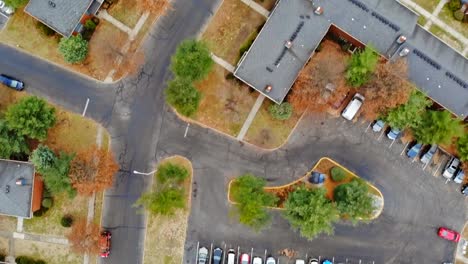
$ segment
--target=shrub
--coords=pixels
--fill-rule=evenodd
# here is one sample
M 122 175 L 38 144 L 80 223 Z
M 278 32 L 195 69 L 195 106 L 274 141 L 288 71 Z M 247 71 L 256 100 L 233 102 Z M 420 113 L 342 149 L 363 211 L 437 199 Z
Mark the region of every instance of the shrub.
M 373 203 L 373 199 L 369 193 L 367 184 L 361 179 L 354 179 L 348 183 L 341 184 L 334 189 L 334 196 L 338 209 L 343 216 L 355 223 L 360 219 L 364 218 L 364 220 L 370 218 L 375 208 Z
M 277 104 L 273 104 L 269 106 L 268 110 L 271 115 L 274 119 L 281 120 L 286 120 L 290 118 L 293 112 L 293 108 L 291 104 L 287 102 L 284 102 L 279 105 Z
M 25 256 L 17 256 L 15 260 L 16 264 L 45 264 L 47 263 L 43 260 L 36 260 L 33 258 Z
M 89 19 L 87 20 L 86 21 L 84 25 L 84 28 L 88 30 L 94 31 L 97 25 L 96 24 L 93 20 Z
M 84 40 L 81 35 L 75 35 L 77 36 L 72 36 L 68 38 L 62 38 L 59 43 L 59 48 L 58 46 L 59 51 L 63 56 L 66 62 L 71 63 L 78 63 L 83 61 L 86 57 L 88 53 L 88 41 Z
M 453 15 L 456 20 L 461 21 L 463 20 L 464 16 L 464 12 L 461 11 L 461 10 L 458 10 L 454 11 Z
M 363 51 L 355 52 L 352 56 L 349 62 L 348 68 L 346 72 L 346 79 L 348 83 L 354 87 L 359 87 L 368 82 L 371 77 L 373 72 L 374 72 L 379 59 L 378 55 L 372 45 L 369 44 Z
M 347 177 L 346 173 L 342 168 L 338 167 L 333 167 L 331 170 L 331 179 L 332 177 L 333 181 L 338 182 L 343 181 Z
M 207 76 L 211 69 L 214 63 L 210 56 L 210 52 L 207 46 L 204 42 L 193 40 L 184 40 L 178 47 L 175 54 L 171 57 L 171 69 L 175 76 L 186 79 L 192 81 L 202 80 Z
M 53 200 L 50 198 L 44 198 L 42 201 L 42 206 L 46 208 L 51 208 L 53 204 Z
M 63 227 L 67 227 L 67 228 L 72 226 L 73 222 L 73 217 L 70 215 L 64 215 L 61 219 L 61 221 L 60 222 Z
M 160 166 L 159 166 L 158 170 L 156 174 L 158 181 L 162 183 L 165 183 L 169 181 L 175 181 L 176 183 L 180 183 L 186 179 L 189 175 L 189 172 L 185 167 L 178 165 L 170 163 L 167 163 Z
M 46 25 L 38 21 L 36 23 L 36 27 L 45 35 L 50 37 L 55 35 L 56 33 L 55 31 Z
M 185 116 L 191 116 L 197 111 L 201 97 L 200 93 L 193 85 L 191 80 L 182 78 L 177 78 L 170 81 L 165 91 L 166 101 L 175 108 L 181 114 Z
M 174 214 L 177 209 L 181 209 L 185 208 L 185 204 L 184 189 L 176 188 L 167 188 L 161 191 L 151 192 L 145 193 L 136 201 L 135 206 L 143 206 L 153 214 L 157 214 L 170 216 Z
M 57 158 L 54 152 L 48 147 L 41 144 L 33 151 L 30 157 L 30 161 L 34 164 L 36 171 L 42 174 L 48 169 L 52 167 L 55 163 Z
M 461 1 L 459 0 L 451 0 L 447 3 L 449 10 L 450 10 L 454 12 L 455 11 L 460 10 L 461 6 Z

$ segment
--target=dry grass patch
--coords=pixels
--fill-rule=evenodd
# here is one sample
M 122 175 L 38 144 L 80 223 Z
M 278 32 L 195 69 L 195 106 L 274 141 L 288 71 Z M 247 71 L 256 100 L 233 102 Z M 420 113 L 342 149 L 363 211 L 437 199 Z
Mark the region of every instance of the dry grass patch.
M 45 261 L 49 264 L 79 264 L 83 263 L 83 256 L 73 253 L 68 246 L 64 245 L 55 244 L 25 240 L 15 239 L 15 256 L 28 256 L 37 259 L 41 259 Z
M 149 215 L 148 219 L 145 242 L 144 257 L 144 263 L 147 264 L 159 263 L 170 264 L 175 264 L 182 263 L 183 257 L 183 250 L 185 241 L 188 219 L 190 211 L 191 179 L 193 175 L 193 170 L 191 162 L 182 156 L 174 156 L 163 160 L 159 166 L 168 163 L 179 165 L 185 167 L 189 172 L 189 176 L 184 184 L 185 186 L 187 202 L 187 207 L 183 210 L 177 210 L 173 216 Z
M 266 20 L 266 18 L 262 16 L 246 5 L 239 0 L 224 0 L 224 1 L 215 16 L 211 21 L 208 27 L 201 38 L 208 42 L 211 51 L 216 55 L 221 57 L 232 64 L 236 64 L 240 57 L 239 53 L 239 49 L 252 33 L 256 31 Z
M 18 220 L 14 217 L 0 215 L 0 231 L 3 231 L 12 232 L 16 231 L 17 221 Z
M 137 0 L 121 0 L 114 4 L 109 8 L 108 13 L 116 19 L 131 28 L 134 28 L 143 12 L 144 11 L 140 10 L 137 4 Z
M 250 93 L 246 85 L 233 78 L 226 79 L 228 72 L 216 64 L 213 69 L 206 79 L 195 85 L 202 94 L 202 99 L 199 107 L 194 117 L 194 119 L 208 126 L 234 136 L 238 134 L 253 105 L 254 105 L 258 93 Z
M 276 2 L 278 1 L 276 0 L 253 0 L 262 6 L 269 11 L 272 11 L 274 7 Z
M 9 240 L 8 238 L 0 237 L 0 255 L 8 255 L 9 249 Z

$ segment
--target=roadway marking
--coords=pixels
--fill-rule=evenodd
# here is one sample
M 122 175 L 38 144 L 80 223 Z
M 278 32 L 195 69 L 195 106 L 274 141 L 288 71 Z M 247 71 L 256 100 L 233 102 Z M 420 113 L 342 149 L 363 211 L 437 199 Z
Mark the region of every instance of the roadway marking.
M 394 140 L 392 140 L 392 141 L 388 148 L 390 149 L 393 145 L 395 143 L 396 139 Z
M 211 243 L 210 249 L 209 260 L 209 264 L 213 263 L 212 262 L 213 247 L 213 243 Z
M 265 249 L 264 258 L 264 263 L 266 263 L 267 249 Z
M 368 131 L 372 123 L 371 121 L 365 130 L 365 133 Z
M 401 153 L 400 154 L 401 157 L 403 154 L 410 142 L 406 143 L 406 144 L 403 149 Z
M 253 255 L 253 248 L 251 248 L 250 260 L 252 261 Z
M 83 118 L 85 116 L 89 103 L 90 99 L 88 97 L 87 100 L 82 114 Z
M 380 142 L 384 134 L 385 129 L 383 128 L 382 127 L 382 132 L 380 134 L 378 138 L 378 142 L 379 140 Z
M 199 240 L 197 243 L 196 258 L 196 263 L 198 263 L 198 259 L 199 245 Z
M 191 123 L 187 123 L 187 126 L 185 130 L 184 137 L 185 138 L 186 138 L 190 124 Z
M 239 256 L 240 252 L 240 248 L 238 245 L 237 253 L 236 264 L 239 264 L 240 254 Z
M 226 243 L 224 243 L 223 259 L 223 264 L 225 264 L 226 260 Z

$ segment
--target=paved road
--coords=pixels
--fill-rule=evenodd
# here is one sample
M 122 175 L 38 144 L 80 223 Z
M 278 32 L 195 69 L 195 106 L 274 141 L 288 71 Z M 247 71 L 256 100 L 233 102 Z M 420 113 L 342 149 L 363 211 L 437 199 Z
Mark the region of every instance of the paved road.
M 194 196 L 188 234 L 186 262 L 193 256 L 193 248 L 195 241 L 223 241 L 251 246 L 261 244 L 264 248 L 276 249 L 284 246 L 307 247 L 324 254 L 337 254 L 371 257 L 380 263 L 433 263 L 451 256 L 454 245 L 434 238 L 434 231 L 437 225 L 446 225 L 459 229 L 466 215 L 462 199 L 437 179 L 425 178 L 412 168 L 377 148 L 373 149 L 366 138 L 352 136 L 360 134 L 345 134 L 348 128 L 334 129 L 333 124 L 325 120 L 323 125 L 307 118 L 286 147 L 274 152 L 263 151 L 237 142 L 203 128 L 192 125 L 184 139 L 185 125 L 164 104 L 162 93 L 166 81 L 170 76 L 168 69 L 170 56 L 179 42 L 186 37 L 194 36 L 212 12 L 216 3 L 205 0 L 176 0 L 174 10 L 160 21 L 160 26 L 152 31 L 145 45 L 147 63 L 139 75 L 110 86 L 97 83 L 4 46 L 0 46 L 0 72 L 20 76 L 28 86 L 28 90 L 76 112 L 81 113 L 87 98 L 91 101 L 86 115 L 102 123 L 111 133 L 112 145 L 121 166 L 114 185 L 106 194 L 102 224 L 113 231 L 113 249 L 111 257 L 103 263 L 141 263 L 145 223 L 145 215 L 139 213 L 132 205 L 149 183 L 148 177 L 131 174 L 133 170 L 150 171 L 158 160 L 173 154 L 183 155 L 192 160 L 195 168 Z M 382 217 L 368 225 L 353 227 L 344 224 L 338 225 L 335 237 L 322 237 L 309 243 L 290 232 L 287 224 L 277 214 L 272 226 L 276 232 L 272 238 L 269 233 L 253 234 L 228 217 L 228 207 L 225 197 L 225 186 L 229 178 L 248 171 L 266 177 L 271 185 L 287 182 L 303 173 L 322 155 L 327 155 L 336 159 L 375 183 L 384 192 L 386 205 Z

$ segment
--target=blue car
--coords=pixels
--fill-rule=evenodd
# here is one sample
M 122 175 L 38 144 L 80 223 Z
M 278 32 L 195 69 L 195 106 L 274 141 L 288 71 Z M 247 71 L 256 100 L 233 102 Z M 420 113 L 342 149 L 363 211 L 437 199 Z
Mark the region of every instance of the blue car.
M 396 140 L 399 136 L 401 133 L 401 131 L 397 128 L 393 128 L 387 133 L 387 137 L 392 140 Z
M 422 144 L 421 143 L 417 143 L 415 144 L 407 151 L 407 155 L 409 158 L 413 158 L 417 156 L 421 150 L 422 146 Z
M 0 77 L 0 83 L 5 85 L 16 90 L 20 91 L 24 89 L 24 83 L 12 77 L 5 75 L 1 74 Z

